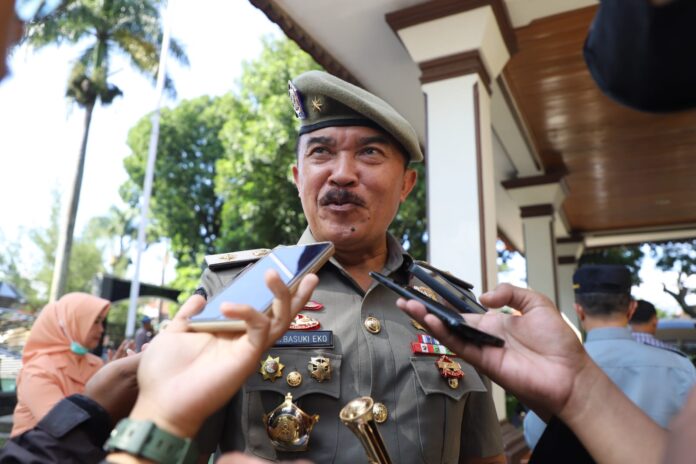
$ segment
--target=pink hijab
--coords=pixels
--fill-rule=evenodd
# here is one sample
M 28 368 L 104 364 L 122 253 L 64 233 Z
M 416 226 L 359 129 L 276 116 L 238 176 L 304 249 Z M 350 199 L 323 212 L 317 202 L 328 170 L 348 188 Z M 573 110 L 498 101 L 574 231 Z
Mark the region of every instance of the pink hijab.
M 70 353 L 70 341 L 75 341 L 85 346 L 88 334 L 98 316 L 110 305 L 109 301 L 95 296 L 83 293 L 68 293 L 55 302 L 46 305 L 32 326 L 30 335 L 24 348 L 22 360 L 24 365 L 28 364 L 34 359 L 42 355 L 65 352 Z
M 31 332 L 23 351 L 23 365 L 17 380 L 17 388 L 18 402 L 14 412 L 12 436 L 15 436 L 35 426 L 51 408 L 63 398 L 70 395 L 84 392 L 85 384 L 103 366 L 103 361 L 98 357 L 90 353 L 79 355 L 72 352 L 70 346 L 72 341 L 85 345 L 90 330 L 99 316 L 111 304 L 107 300 L 83 293 L 71 293 L 60 298 L 57 302 L 46 305 L 32 326 Z

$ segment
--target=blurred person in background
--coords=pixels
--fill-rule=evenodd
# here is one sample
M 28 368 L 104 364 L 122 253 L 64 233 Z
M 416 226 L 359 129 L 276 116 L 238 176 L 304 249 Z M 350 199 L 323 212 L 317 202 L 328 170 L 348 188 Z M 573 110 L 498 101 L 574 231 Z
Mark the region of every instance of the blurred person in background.
M 86 382 L 105 364 L 102 359 L 89 352 L 98 346 L 103 332 L 103 323 L 110 307 L 109 301 L 84 293 L 69 293 L 56 301 L 45 306 L 33 325 L 22 355 L 22 366 L 17 381 L 17 391 L 18 401 L 14 414 L 12 437 L 33 427 L 54 405 L 67 396 L 84 392 Z M 122 358 L 123 352 L 115 354 Z
M 636 309 L 629 322 L 632 331 L 632 335 L 635 340 L 641 343 L 651 346 L 668 350 L 685 357 L 687 356 L 673 345 L 663 342 L 655 337 L 657 330 L 658 316 L 654 305 L 648 301 L 642 300 L 638 300 Z
M 134 339 L 135 343 L 135 351 L 140 352 L 145 344 L 151 341 L 155 334 L 154 328 L 153 328 L 150 317 L 144 315 L 141 320 L 141 327 L 136 331 Z

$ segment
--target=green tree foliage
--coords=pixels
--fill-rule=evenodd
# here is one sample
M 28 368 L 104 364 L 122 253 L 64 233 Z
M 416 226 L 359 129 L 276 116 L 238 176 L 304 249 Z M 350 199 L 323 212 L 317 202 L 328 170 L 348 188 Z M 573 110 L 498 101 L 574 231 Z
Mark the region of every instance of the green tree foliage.
M 94 285 L 96 276 L 104 270 L 102 259 L 102 250 L 91 240 L 80 237 L 76 237 L 73 248 L 73 258 L 70 263 L 66 292 L 82 292 L 93 293 Z M 50 220 L 48 227 L 31 230 L 28 235 L 33 244 L 38 248 L 40 255 L 40 265 L 33 277 L 34 283 L 39 290 L 39 294 L 45 299 L 52 279 L 53 267 L 58 240 L 60 203 L 57 194 L 52 205 Z
M 627 245 L 603 248 L 593 248 L 585 250 L 579 261 L 579 266 L 591 264 L 617 264 L 626 266 L 630 270 L 632 279 L 634 285 L 639 285 L 641 280 L 638 274 L 641 266 L 644 255 L 640 244 L 636 245 Z
M 288 81 L 302 72 L 319 68 L 312 58 L 287 39 L 265 39 L 261 57 L 244 65 L 235 115 L 229 119 L 221 133 L 221 138 L 225 146 L 225 157 L 219 161 L 216 189 L 223 199 L 222 220 L 222 231 L 219 244 L 222 251 L 274 246 L 280 243 L 294 243 L 306 226 L 296 188 L 292 180 L 291 167 L 296 161 L 295 144 L 299 124 L 289 104 L 286 90 Z
M 162 111 L 158 153 L 152 203 L 152 214 L 158 233 L 171 239 L 172 252 L 178 261 L 176 282 L 170 284 L 183 291 L 184 298 L 194 289 L 201 272 L 200 265 L 205 254 L 295 243 L 307 225 L 293 180 L 290 167 L 296 162 L 296 142 L 299 125 L 287 97 L 287 81 L 303 72 L 320 68 L 311 58 L 288 39 L 265 38 L 260 58 L 245 64 L 237 91 L 218 98 L 203 97 L 179 104 L 175 109 Z M 397 214 L 392 230 L 417 258 L 425 258 L 425 183 L 422 165 L 417 167 L 421 178 L 417 188 Z M 132 202 L 140 196 L 151 124 L 146 116 L 129 133 L 129 143 L 132 153 L 124 162 L 130 178 L 121 188 L 122 197 Z
M 656 266 L 664 271 L 676 271 L 678 275 L 676 281 L 676 291 L 670 289 L 663 283 L 663 289 L 676 300 L 684 312 L 693 318 L 696 318 L 696 305 L 687 303 L 687 298 L 696 293 L 696 288 L 689 286 L 687 282 L 690 276 L 696 274 L 696 239 L 684 241 L 674 241 L 650 244 L 650 250 L 651 254 L 656 260 Z
M 224 156 L 223 145 L 218 135 L 223 126 L 235 111 L 235 101 L 229 96 L 214 98 L 206 96 L 183 102 L 173 109 L 166 109 L 161 112 L 159 142 L 151 204 L 151 214 L 156 227 L 151 233 L 171 238 L 171 251 L 181 267 L 199 265 L 203 255 L 216 252 L 216 241 L 220 235 L 222 198 L 215 193 L 216 162 Z M 130 178 L 121 188 L 121 194 L 124 199 L 135 204 L 141 195 L 152 125 L 149 117 L 144 117 L 129 131 L 128 144 L 133 153 L 123 161 Z
M 155 80 L 159 63 L 159 46 L 163 32 L 159 22 L 159 0 L 72 0 L 41 21 L 29 24 L 27 28 L 26 40 L 34 49 L 57 44 L 78 44 L 85 46 L 71 69 L 67 85 L 66 95 L 70 101 L 85 109 L 84 129 L 75 181 L 71 192 L 68 212 L 63 234 L 66 240 L 56 252 L 58 256 L 55 267 L 59 277 L 52 292 L 53 297 L 57 297 L 64 292 L 69 269 L 74 266 L 66 264 L 70 262 L 74 226 L 78 206 L 91 118 L 97 102 L 107 105 L 124 92 L 109 81 L 111 61 L 116 54 L 127 57 L 135 69 Z M 172 39 L 170 47 L 172 55 L 182 63 L 187 63 L 186 56 L 178 42 Z M 173 92 L 172 81 L 167 77 L 165 86 Z

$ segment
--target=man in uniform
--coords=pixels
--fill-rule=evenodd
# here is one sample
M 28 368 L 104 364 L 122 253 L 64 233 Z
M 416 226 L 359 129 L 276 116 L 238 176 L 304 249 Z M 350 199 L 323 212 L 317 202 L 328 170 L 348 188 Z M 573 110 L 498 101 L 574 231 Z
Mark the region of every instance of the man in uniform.
M 628 327 L 628 323 L 636 307 L 636 301 L 631 299 L 631 277 L 628 268 L 620 265 L 589 265 L 578 268 L 573 277 L 575 292 L 575 310 L 587 334 L 585 348 L 589 356 L 630 399 L 657 423 L 666 428 L 670 420 L 684 405 L 688 393 L 696 381 L 696 371 L 688 359 L 667 351 L 642 344 L 634 340 Z M 524 419 L 525 437 L 530 448 L 534 448 L 544 432 L 547 425 L 531 411 Z M 543 443 L 556 447 L 561 454 L 568 451 L 563 445 L 542 439 L 539 446 Z
M 424 160 L 416 134 L 410 124 L 389 105 L 372 94 L 328 74 L 314 71 L 302 74 L 289 84 L 290 97 L 301 126 L 293 175 L 309 226 L 298 242 L 333 241 L 336 254 L 318 273 L 320 281 L 310 303 L 294 322 L 287 337 L 262 357 L 258 374 L 249 379 L 243 389 L 224 410 L 211 418 L 198 436 L 203 451 L 212 451 L 218 442 L 222 451 L 242 450 L 267 459 L 307 459 L 317 462 L 366 462 L 366 455 L 357 437 L 338 420 L 341 409 L 353 399 L 369 395 L 375 402 L 373 414 L 393 463 L 503 463 L 500 431 L 488 380 L 426 334 L 421 327 L 396 307 L 397 294 L 373 282 L 368 273 L 375 270 L 404 283 L 412 280 L 407 269 L 412 259 L 386 230 L 417 181 L 416 172 L 408 164 Z M 199 291 L 211 298 L 235 278 L 254 255 L 262 255 L 258 250 L 211 257 Z

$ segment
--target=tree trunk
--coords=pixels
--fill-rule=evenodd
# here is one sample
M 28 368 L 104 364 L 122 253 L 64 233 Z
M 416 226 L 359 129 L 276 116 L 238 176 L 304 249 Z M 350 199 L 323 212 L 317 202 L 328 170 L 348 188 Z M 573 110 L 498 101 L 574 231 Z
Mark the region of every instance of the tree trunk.
M 680 281 L 678 281 L 678 293 L 673 292 L 667 289 L 667 288 L 663 283 L 663 290 L 675 299 L 678 303 L 684 312 L 693 318 L 696 318 L 696 305 L 689 305 L 686 301 L 686 297 L 689 293 L 689 289 L 683 287 Z
M 61 228 L 58 246 L 56 253 L 53 276 L 49 300 L 51 302 L 56 300 L 62 296 L 65 292 L 68 276 L 69 264 L 72 246 L 75 223 L 78 208 L 86 154 L 87 145 L 92 115 L 96 100 L 89 103 L 85 107 L 84 132 L 72 189 L 70 193 L 70 199 L 65 218 Z

